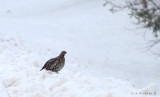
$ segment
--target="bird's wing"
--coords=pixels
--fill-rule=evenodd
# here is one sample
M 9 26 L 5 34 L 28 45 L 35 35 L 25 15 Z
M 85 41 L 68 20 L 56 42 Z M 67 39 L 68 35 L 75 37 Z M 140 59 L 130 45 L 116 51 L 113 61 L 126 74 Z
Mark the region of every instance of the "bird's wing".
M 50 66 L 55 63 L 58 59 L 57 58 L 53 58 L 49 60 L 44 64 L 44 65 L 40 71 L 46 68 L 46 69 L 50 69 Z
M 51 59 L 46 62 L 47 65 L 46 69 L 49 70 L 53 68 L 54 66 L 55 65 L 56 65 L 58 59 L 57 58 L 53 58 Z

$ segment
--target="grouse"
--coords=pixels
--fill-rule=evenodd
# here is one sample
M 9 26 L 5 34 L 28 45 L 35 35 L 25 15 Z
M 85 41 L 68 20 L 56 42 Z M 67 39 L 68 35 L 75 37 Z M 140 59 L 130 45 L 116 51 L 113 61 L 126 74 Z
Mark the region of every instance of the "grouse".
M 52 71 L 58 73 L 58 71 L 59 71 L 64 67 L 65 63 L 65 57 L 64 57 L 67 52 L 66 51 L 62 51 L 59 56 L 55 57 L 57 58 L 52 58 L 46 62 L 40 71 L 44 69 Z

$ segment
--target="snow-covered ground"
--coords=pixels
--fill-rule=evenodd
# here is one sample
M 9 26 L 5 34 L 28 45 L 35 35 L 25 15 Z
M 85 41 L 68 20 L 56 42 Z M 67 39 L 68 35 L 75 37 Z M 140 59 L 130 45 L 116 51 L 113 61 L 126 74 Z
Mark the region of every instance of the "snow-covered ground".
M 126 12 L 122 12 L 115 14 L 110 13 L 107 8 L 102 6 L 104 2 L 103 0 L 56 0 L 58 1 L 48 0 L 0 0 L 0 97 L 140 97 L 144 96 L 147 97 L 158 97 L 160 92 L 160 63 L 159 65 L 160 58 L 150 52 L 146 47 L 148 42 L 153 37 L 144 36 L 144 30 L 135 28 L 138 26 L 133 25 Z M 55 57 L 63 50 L 67 50 L 66 61 L 66 65 L 59 74 L 45 71 L 39 71 L 46 61 L 51 58 Z M 142 95 L 144 94 L 135 95 L 136 91 L 138 93 L 156 93 L 156 95 Z

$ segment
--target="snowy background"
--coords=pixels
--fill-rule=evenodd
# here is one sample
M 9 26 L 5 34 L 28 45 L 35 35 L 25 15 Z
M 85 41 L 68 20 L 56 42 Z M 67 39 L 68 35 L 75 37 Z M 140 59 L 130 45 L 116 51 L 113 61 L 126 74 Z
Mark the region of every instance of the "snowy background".
M 138 29 L 136 25 L 133 24 L 126 11 L 113 14 L 109 12 L 107 7 L 103 7 L 105 0 L 46 0 L 0 0 L 0 97 L 143 97 L 159 97 L 160 91 L 160 58 L 152 53 L 147 48 L 148 41 L 153 38 L 150 34 L 150 32 L 143 29 Z M 46 61 L 51 58 L 56 57 L 63 50 L 67 51 L 66 60 L 66 64 L 59 74 L 54 73 L 43 70 L 44 71 L 39 71 Z M 136 92 L 145 93 L 156 93 L 156 95 L 131 95 Z

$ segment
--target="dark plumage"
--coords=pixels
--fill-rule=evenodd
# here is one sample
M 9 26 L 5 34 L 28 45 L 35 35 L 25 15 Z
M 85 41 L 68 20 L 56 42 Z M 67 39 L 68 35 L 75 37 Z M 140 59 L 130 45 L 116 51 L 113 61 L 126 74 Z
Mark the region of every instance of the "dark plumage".
M 57 72 L 58 74 L 58 70 L 59 71 L 64 67 L 65 61 L 65 57 L 64 57 L 67 52 L 66 51 L 62 51 L 59 56 L 55 57 L 57 58 L 52 58 L 46 62 L 40 71 L 44 69 L 54 71 L 52 72 Z

